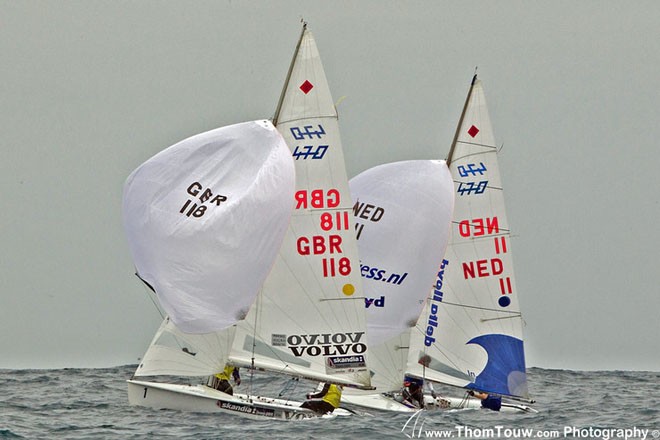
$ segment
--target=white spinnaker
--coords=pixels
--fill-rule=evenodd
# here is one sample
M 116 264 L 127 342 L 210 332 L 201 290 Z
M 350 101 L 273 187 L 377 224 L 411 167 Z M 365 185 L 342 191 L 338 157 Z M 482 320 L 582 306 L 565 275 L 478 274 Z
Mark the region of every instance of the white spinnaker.
M 180 330 L 187 333 L 209 333 L 229 327 L 245 316 L 270 269 L 281 244 L 291 213 L 295 174 L 289 151 L 280 134 L 269 121 L 253 121 L 212 130 L 184 140 L 162 151 L 137 168 L 125 182 L 123 201 L 123 222 L 138 275 L 153 288 L 163 309 Z
M 497 150 L 481 84 L 475 77 L 448 161 L 455 184 L 455 203 L 451 234 L 446 256 L 447 264 L 438 278 L 438 287 L 430 296 L 412 337 L 408 370 L 411 374 L 439 382 L 520 397 L 528 397 L 522 337 L 522 323 L 513 269 L 509 225 L 507 220 L 497 157 Z
M 410 330 L 416 323 L 443 259 L 448 238 L 453 208 L 453 182 L 445 161 L 416 160 L 384 164 L 365 171 L 350 180 L 351 194 L 355 202 L 356 227 L 367 314 L 370 367 L 373 373 L 372 383 L 379 392 L 393 391 L 401 387 L 407 359 Z
M 286 374 L 361 387 L 370 387 L 369 373 L 366 366 L 366 322 L 350 197 L 336 112 L 316 45 L 311 33 L 304 27 L 274 122 L 290 147 L 296 167 L 296 191 L 294 211 L 279 255 L 257 301 L 245 320 L 239 324 L 230 358 L 234 363 L 251 365 Z

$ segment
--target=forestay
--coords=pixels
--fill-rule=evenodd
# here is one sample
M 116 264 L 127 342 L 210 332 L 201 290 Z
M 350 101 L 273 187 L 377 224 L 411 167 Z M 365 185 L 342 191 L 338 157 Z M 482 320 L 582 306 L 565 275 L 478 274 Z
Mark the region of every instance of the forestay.
M 255 306 L 237 328 L 231 359 L 237 365 L 252 365 L 269 370 L 313 379 L 368 388 L 370 384 L 366 361 L 367 351 L 366 320 L 350 197 L 336 112 L 316 45 L 311 33 L 304 27 L 275 118 L 275 123 L 287 142 L 295 161 L 296 187 L 294 212 L 280 252 Z
M 126 181 L 123 199 L 123 221 L 137 273 L 156 292 L 160 304 L 179 330 L 186 333 L 208 333 L 228 328 L 246 315 L 271 267 L 282 242 L 291 214 L 295 174 L 290 154 L 282 137 L 269 121 L 253 121 L 217 129 L 188 138 L 159 153 L 136 169 Z
M 522 335 L 522 323 L 511 255 L 510 231 L 506 215 L 497 157 L 497 152 L 482 86 L 475 76 L 448 160 L 449 166 L 455 183 L 455 208 L 450 240 L 446 256 L 447 262 L 438 276 L 436 289 L 431 294 L 416 328 L 417 336 L 411 339 L 409 372 L 428 379 L 453 385 L 522 398 L 528 398 Z

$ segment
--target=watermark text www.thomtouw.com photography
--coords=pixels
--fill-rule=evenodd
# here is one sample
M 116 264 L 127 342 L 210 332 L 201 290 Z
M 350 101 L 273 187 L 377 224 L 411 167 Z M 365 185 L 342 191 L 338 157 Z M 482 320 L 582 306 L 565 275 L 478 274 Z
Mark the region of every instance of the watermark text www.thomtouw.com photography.
M 626 427 L 622 428 L 614 427 L 610 428 L 565 426 L 554 429 L 519 428 L 500 425 L 480 428 L 462 425 L 457 425 L 450 429 L 430 429 L 424 426 L 426 421 L 419 417 L 419 412 L 410 418 L 401 431 L 408 438 L 451 438 L 484 439 L 512 438 L 517 439 L 542 439 L 575 438 L 610 440 L 620 439 L 627 440 L 638 439 L 642 440 L 653 439 L 660 439 L 660 429 L 652 428 Z

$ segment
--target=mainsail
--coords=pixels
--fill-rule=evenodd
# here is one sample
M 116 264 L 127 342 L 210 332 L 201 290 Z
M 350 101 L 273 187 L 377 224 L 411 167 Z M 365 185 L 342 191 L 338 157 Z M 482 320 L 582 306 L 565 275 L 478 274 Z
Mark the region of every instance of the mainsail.
M 229 344 L 226 335 L 217 336 L 246 315 L 271 267 L 280 247 L 291 215 L 295 173 L 289 151 L 280 134 L 269 121 L 253 121 L 212 130 L 181 141 L 146 161 L 129 176 L 124 187 L 122 216 L 125 229 L 138 276 L 156 292 L 159 302 L 168 315 L 136 374 L 175 374 L 198 375 L 209 374 L 223 366 L 227 358 Z M 202 344 L 210 345 L 210 359 L 197 352 Z M 192 340 L 207 341 L 190 345 Z
M 350 180 L 351 193 L 355 202 L 354 208 L 361 270 L 365 292 L 372 382 L 379 393 L 400 389 L 406 365 L 411 328 L 416 323 L 443 259 L 448 238 L 453 207 L 453 183 L 449 170 L 444 161 L 426 160 L 414 160 L 381 165 L 367 170 Z
M 497 151 L 481 83 L 475 74 L 447 161 L 455 184 L 455 203 L 451 234 L 444 265 L 438 276 L 435 288 L 429 298 L 412 337 L 408 373 L 433 381 L 519 398 L 528 398 L 522 335 L 522 320 L 513 270 L 509 224 L 507 220 L 497 158 Z
M 367 342 L 364 303 L 350 197 L 336 112 L 314 38 L 304 26 L 274 120 L 287 143 L 295 160 L 296 184 L 294 211 L 282 247 L 255 305 L 237 327 L 230 360 L 237 365 L 246 365 L 301 377 L 363 388 L 371 387 L 367 367 Z

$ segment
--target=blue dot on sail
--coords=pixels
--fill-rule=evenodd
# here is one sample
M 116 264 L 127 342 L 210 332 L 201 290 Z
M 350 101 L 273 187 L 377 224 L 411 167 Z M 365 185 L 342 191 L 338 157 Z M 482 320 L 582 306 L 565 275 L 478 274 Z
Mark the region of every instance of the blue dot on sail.
M 510 298 L 506 296 L 503 296 L 499 298 L 498 302 L 501 307 L 505 307 L 509 306 L 511 302 Z
M 468 344 L 477 344 L 486 350 L 488 358 L 485 368 L 467 388 L 472 388 L 484 391 L 507 395 L 526 397 L 528 395 L 523 345 L 523 341 L 512 336 L 500 334 L 489 334 L 476 337 L 469 341 Z

